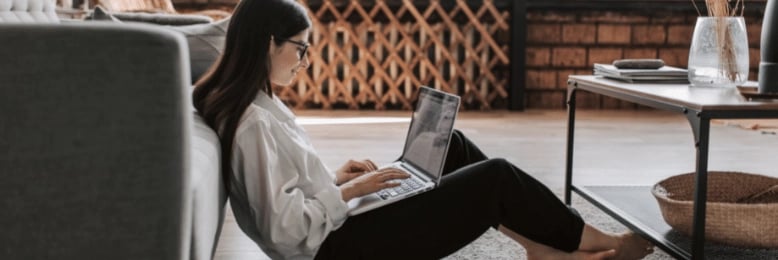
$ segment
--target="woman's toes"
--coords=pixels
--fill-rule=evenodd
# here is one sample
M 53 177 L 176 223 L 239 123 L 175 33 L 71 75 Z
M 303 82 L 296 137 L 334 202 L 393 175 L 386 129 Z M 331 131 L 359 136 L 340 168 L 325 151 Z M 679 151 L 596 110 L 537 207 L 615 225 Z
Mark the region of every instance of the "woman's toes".
M 614 259 L 623 260 L 630 260 L 641 259 L 647 255 L 653 252 L 654 245 L 648 241 L 644 239 L 638 235 L 630 232 L 625 234 L 620 237 L 620 244 L 617 250 L 617 254 Z

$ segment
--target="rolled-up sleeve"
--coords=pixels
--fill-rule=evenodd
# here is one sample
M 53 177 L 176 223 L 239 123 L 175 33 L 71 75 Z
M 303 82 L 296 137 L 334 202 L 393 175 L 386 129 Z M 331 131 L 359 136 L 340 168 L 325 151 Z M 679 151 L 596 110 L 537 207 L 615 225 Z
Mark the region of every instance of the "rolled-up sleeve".
M 257 241 L 264 250 L 273 250 L 272 255 L 277 254 L 284 258 L 296 258 L 314 255 L 329 233 L 342 225 L 346 218 L 347 207 L 341 196 L 340 189 L 333 183 L 331 175 L 308 143 L 297 137 L 295 131 L 286 131 L 281 123 L 271 120 L 267 120 L 260 116 L 255 123 L 246 124 L 239 128 L 233 149 L 232 163 L 233 177 L 239 178 L 243 185 L 246 198 L 235 200 L 249 203 L 242 208 L 249 209 L 251 217 L 245 218 L 254 221 L 247 226 L 254 226 L 262 241 Z M 242 196 L 231 192 L 231 196 Z

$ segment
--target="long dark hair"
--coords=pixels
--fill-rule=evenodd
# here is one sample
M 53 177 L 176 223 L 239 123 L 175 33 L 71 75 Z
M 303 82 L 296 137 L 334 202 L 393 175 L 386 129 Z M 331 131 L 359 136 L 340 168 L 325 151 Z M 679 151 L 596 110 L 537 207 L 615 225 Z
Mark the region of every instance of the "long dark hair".
M 271 36 L 276 45 L 282 44 L 284 40 L 312 26 L 306 11 L 300 4 L 291 0 L 242 0 L 235 9 L 228 28 L 224 50 L 217 62 L 210 68 L 208 73 L 197 82 L 192 96 L 193 104 L 208 125 L 218 133 L 221 145 L 222 163 L 222 175 L 227 186 L 231 167 L 232 146 L 240 119 L 247 108 L 261 91 L 272 97 L 272 88 L 270 82 L 270 66 L 269 53 Z

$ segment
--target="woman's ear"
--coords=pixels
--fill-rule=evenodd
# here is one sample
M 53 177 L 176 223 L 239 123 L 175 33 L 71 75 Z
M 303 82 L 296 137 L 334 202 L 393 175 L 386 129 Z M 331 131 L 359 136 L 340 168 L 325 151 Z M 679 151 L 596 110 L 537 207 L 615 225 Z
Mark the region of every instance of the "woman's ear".
M 273 35 L 271 35 L 269 41 L 269 53 L 274 53 L 274 51 L 276 51 L 277 46 L 275 44 Z

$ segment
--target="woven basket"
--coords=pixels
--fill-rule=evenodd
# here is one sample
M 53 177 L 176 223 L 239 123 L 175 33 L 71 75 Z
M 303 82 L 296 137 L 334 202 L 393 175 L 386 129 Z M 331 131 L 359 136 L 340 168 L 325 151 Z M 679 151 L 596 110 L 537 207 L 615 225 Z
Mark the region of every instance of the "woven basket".
M 708 172 L 706 229 L 705 236 L 707 240 L 735 246 L 762 248 L 778 248 L 778 178 L 735 172 Z M 667 178 L 653 186 L 652 193 L 657 200 L 664 219 L 671 227 L 687 236 L 691 236 L 693 213 L 694 173 L 688 173 Z

